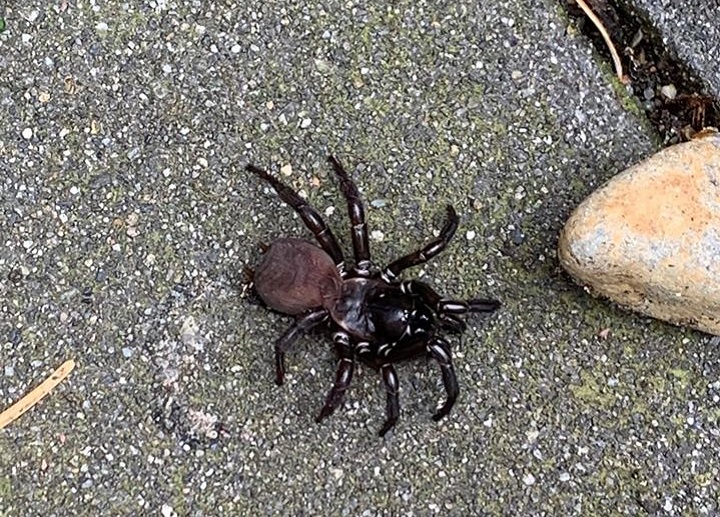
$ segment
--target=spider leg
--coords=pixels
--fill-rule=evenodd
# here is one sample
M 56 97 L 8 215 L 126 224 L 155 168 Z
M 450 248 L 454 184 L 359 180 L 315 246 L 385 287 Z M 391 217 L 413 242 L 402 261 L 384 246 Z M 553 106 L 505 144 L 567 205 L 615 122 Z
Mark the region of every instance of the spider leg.
M 335 237 L 317 211 L 312 207 L 291 188 L 272 176 L 266 171 L 253 165 L 247 165 L 246 170 L 252 172 L 271 185 L 276 191 L 281 199 L 298 213 L 306 226 L 313 234 L 322 248 L 332 259 L 342 274 L 344 269 L 344 257 L 337 241 Z
M 450 345 L 446 340 L 438 337 L 433 337 L 429 342 L 427 348 L 430 354 L 440 365 L 443 379 L 443 383 L 447 394 L 447 398 L 443 405 L 433 416 L 433 420 L 438 421 L 448 414 L 455 403 L 459 392 L 458 384 L 451 358 Z
M 370 260 L 370 255 L 367 226 L 365 222 L 364 208 L 356 185 L 349 177 L 347 173 L 339 161 L 333 156 L 329 156 L 329 160 L 333 167 L 340 182 L 340 188 L 347 201 L 349 217 L 351 221 L 352 227 L 351 233 L 355 260 L 355 272 L 360 276 L 365 277 L 369 276 Z
M 333 337 L 335 347 L 340 357 L 337 364 L 336 375 L 334 383 L 326 398 L 325 404 L 316 418 L 316 422 L 320 422 L 325 418 L 331 415 L 342 402 L 346 391 L 350 385 L 352 378 L 355 365 L 354 353 L 348 333 L 342 332 L 336 332 Z
M 388 282 L 394 281 L 401 272 L 410 267 L 422 264 L 426 262 L 444 250 L 447 245 L 457 230 L 459 219 L 453 207 L 450 205 L 447 206 L 447 219 L 438 237 L 421 249 L 406 255 L 394 261 L 384 268 L 381 274 L 382 279 Z
M 385 364 L 381 366 L 381 371 L 386 392 L 386 419 L 378 435 L 383 436 L 391 429 L 395 426 L 399 416 L 399 383 L 397 375 L 392 364 Z
M 299 336 L 302 333 L 314 327 L 326 319 L 329 313 L 324 309 L 320 309 L 301 316 L 295 321 L 275 343 L 276 385 L 282 385 L 284 381 L 285 367 L 285 363 L 284 358 L 285 354 Z
M 458 316 L 471 312 L 493 312 L 500 307 L 500 302 L 493 299 L 484 299 L 452 300 L 444 299 L 428 284 L 416 280 L 412 280 L 401 283 L 401 290 L 406 293 L 414 294 L 420 297 L 425 304 L 435 309 L 441 324 L 450 330 L 460 332 L 465 331 L 466 325 Z

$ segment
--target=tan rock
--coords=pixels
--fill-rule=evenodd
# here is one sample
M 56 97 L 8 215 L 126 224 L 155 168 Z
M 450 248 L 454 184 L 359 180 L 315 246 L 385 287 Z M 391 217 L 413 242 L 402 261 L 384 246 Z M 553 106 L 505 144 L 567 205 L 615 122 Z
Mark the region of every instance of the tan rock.
M 561 264 L 578 282 L 591 288 L 592 292 L 602 295 L 640 313 L 677 324 L 687 325 L 712 334 L 720 335 L 720 134 L 710 133 L 704 137 L 665 149 L 614 177 L 580 204 L 567 222 L 560 236 L 558 253 Z

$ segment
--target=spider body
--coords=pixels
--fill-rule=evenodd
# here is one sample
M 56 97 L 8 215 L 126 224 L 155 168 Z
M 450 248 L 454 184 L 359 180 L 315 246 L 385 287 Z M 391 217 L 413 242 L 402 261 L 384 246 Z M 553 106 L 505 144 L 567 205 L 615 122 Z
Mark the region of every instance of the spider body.
M 297 212 L 314 235 L 320 247 L 301 239 L 279 238 L 269 246 L 253 277 L 256 290 L 264 302 L 272 309 L 296 317 L 295 323 L 275 342 L 276 384 L 283 384 L 285 370 L 284 355 L 300 334 L 322 323 L 327 323 L 334 332 L 333 341 L 339 357 L 335 381 L 316 420 L 320 421 L 331 414 L 340 404 L 351 381 L 356 361 L 360 361 L 381 372 L 386 391 L 386 420 L 380 432 L 381 437 L 396 424 L 399 414 L 398 380 L 393 364 L 427 354 L 440 364 L 447 399 L 433 417 L 436 421 L 447 415 L 455 402 L 459 391 L 451 358 L 450 343 L 440 335 L 442 330 L 462 332 L 466 325 L 458 316 L 471 312 L 491 312 L 499 308 L 499 302 L 489 299 L 445 300 L 428 285 L 415 280 L 400 282 L 397 276 L 405 269 L 426 262 L 444 249 L 457 229 L 458 219 L 453 207 L 447 206 L 447 220 L 438 237 L 421 249 L 397 259 L 380 271 L 371 271 L 370 252 L 363 207 L 357 188 L 338 161 L 329 157 L 348 205 L 355 262 L 349 272 L 337 241 L 318 213 L 293 190 L 263 170 L 251 165 L 246 168 L 269 183 L 283 200 Z

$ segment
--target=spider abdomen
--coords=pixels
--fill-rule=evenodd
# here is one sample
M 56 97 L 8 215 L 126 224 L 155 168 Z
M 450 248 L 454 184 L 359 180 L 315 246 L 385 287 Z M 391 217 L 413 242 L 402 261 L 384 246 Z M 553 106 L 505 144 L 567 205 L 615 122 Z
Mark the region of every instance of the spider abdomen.
M 255 271 L 254 278 L 256 290 L 264 302 L 273 309 L 291 315 L 296 315 L 314 308 L 332 306 L 338 297 L 342 279 L 331 257 L 321 249 L 309 242 L 294 238 L 281 238 L 274 241 L 265 253 L 262 261 Z

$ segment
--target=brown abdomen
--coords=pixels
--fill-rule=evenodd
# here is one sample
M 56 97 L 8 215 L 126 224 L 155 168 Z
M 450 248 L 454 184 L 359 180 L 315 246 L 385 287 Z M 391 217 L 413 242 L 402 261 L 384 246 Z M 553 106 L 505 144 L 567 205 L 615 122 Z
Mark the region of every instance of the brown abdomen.
M 292 238 L 281 238 L 271 243 L 254 275 L 255 286 L 259 295 L 268 306 L 283 313 L 295 315 L 314 308 L 332 306 L 337 298 L 342 280 L 331 258 L 320 248 L 304 240 Z

